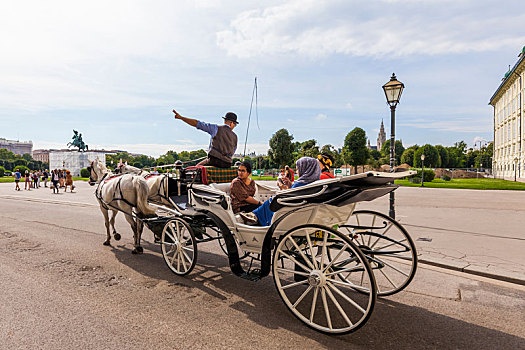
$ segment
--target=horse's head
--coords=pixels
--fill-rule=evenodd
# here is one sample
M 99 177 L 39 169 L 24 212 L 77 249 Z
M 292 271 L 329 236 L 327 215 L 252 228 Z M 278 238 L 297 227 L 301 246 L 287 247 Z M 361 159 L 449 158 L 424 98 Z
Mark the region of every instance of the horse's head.
M 90 174 L 89 178 L 89 182 L 88 182 L 91 186 L 95 185 L 98 179 L 98 175 L 94 169 L 94 165 L 95 161 L 92 161 L 90 164 L 87 168 Z

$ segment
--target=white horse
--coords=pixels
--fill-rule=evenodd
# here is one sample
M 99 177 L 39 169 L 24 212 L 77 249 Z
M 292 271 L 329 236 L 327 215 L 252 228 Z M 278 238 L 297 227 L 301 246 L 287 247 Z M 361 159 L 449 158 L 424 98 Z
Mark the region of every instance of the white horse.
M 147 171 L 126 164 L 122 164 L 114 171 L 119 174 L 131 174 L 140 176 L 146 180 L 149 190 L 148 201 L 155 202 L 169 205 L 168 196 L 168 183 L 167 174 L 153 174 Z
M 134 245 L 133 254 L 142 253 L 143 249 L 140 245 L 141 236 L 143 229 L 143 222 L 133 217 L 133 209 L 134 207 L 138 218 L 151 217 L 155 216 L 155 209 L 148 204 L 147 199 L 149 191 L 146 181 L 141 177 L 130 174 L 118 175 L 112 174 L 98 158 L 87 168 L 90 172 L 90 178 L 89 182 L 92 186 L 99 182 L 95 193 L 105 219 L 105 223 L 107 234 L 107 238 L 103 245 L 110 245 L 110 224 L 113 230 L 115 240 L 120 240 L 120 236 L 116 231 L 114 225 L 115 217 L 119 210 L 125 213 L 126 219 L 131 226 L 134 233 Z M 109 218 L 109 212 L 111 210 L 112 214 L 111 221 Z

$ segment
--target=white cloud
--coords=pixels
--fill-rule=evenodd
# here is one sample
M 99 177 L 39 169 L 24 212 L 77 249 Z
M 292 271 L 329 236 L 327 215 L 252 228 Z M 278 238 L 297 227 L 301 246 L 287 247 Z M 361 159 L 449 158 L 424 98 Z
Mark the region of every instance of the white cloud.
M 327 119 L 327 115 L 325 114 L 319 114 L 314 118 L 319 121 L 323 121 Z
M 230 24 L 230 28 L 217 33 L 217 45 L 227 51 L 229 55 L 245 58 L 263 55 L 298 55 L 314 58 L 326 57 L 335 54 L 378 57 L 398 57 L 416 54 L 433 55 L 438 54 L 493 51 L 506 47 L 520 47 L 525 40 L 525 36 L 511 29 L 512 23 L 523 23 L 525 19 L 523 12 L 510 14 L 506 13 L 504 19 L 490 13 L 477 11 L 468 17 L 466 11 L 472 11 L 473 1 L 447 2 L 447 11 L 439 1 L 392 1 L 381 8 L 368 3 L 357 6 L 354 2 L 293 0 L 280 5 L 258 10 L 251 10 L 240 13 Z

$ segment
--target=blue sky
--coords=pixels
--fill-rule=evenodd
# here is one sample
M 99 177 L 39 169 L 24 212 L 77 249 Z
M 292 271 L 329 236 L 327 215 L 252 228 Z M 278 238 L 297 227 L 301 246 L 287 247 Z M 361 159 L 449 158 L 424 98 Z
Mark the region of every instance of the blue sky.
M 509 66 L 517 62 L 517 55 L 525 44 L 525 34 L 521 27 L 525 20 L 525 12 L 520 1 L 506 0 L 504 8 L 489 0 L 401 0 L 363 1 L 341 0 L 260 1 L 208 0 L 178 1 L 92 1 L 85 3 L 66 1 L 39 1 L 7 2 L 0 5 L 0 137 L 33 141 L 35 148 L 63 148 L 77 129 L 92 148 L 121 149 L 157 156 L 171 149 L 178 151 L 205 148 L 209 141 L 208 135 L 173 119 L 173 107 L 183 115 L 219 124 L 227 110 L 239 115 L 239 149 L 243 150 L 254 77 L 258 77 L 258 104 L 259 128 L 252 118 L 247 148 L 258 153 L 267 152 L 269 137 L 283 126 L 299 141 L 315 138 L 320 145 L 341 146 L 347 133 L 357 126 L 364 129 L 374 145 L 382 118 L 389 133 L 390 116 L 381 87 L 394 72 L 406 87 L 396 114 L 396 136 L 407 145 L 428 143 L 450 145 L 462 139 L 472 146 L 477 139 L 492 140 L 492 108 L 487 104 Z

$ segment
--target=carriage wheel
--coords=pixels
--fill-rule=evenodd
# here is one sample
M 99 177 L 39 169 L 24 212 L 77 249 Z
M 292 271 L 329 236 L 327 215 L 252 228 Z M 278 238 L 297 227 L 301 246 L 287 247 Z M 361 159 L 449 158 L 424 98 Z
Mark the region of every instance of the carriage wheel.
M 321 225 L 308 224 L 299 226 L 287 232 L 280 240 L 274 252 L 273 261 L 273 274 L 276 287 L 282 299 L 291 312 L 299 319 L 312 328 L 325 333 L 340 334 L 352 332 L 364 325 L 370 317 L 376 301 L 376 287 L 373 274 L 365 256 L 346 235 Z M 336 276 L 357 270 L 362 278 L 358 282 L 349 280 L 343 281 Z
M 346 228 L 341 226 L 340 231 L 348 235 L 367 257 L 374 273 L 379 296 L 385 296 L 394 294 L 404 289 L 411 281 L 416 273 L 417 263 L 417 254 L 415 244 L 404 227 L 388 216 L 378 212 L 366 210 L 353 211 Z M 352 273 L 338 275 L 344 281 Z
M 161 246 L 162 254 L 167 265 L 175 274 L 183 276 L 191 272 L 195 265 L 197 257 L 197 245 L 195 236 L 189 225 L 184 220 L 177 218 L 175 218 L 168 221 L 164 227 L 161 236 Z

